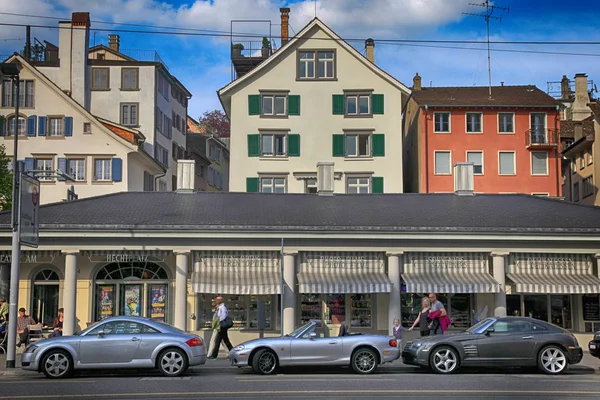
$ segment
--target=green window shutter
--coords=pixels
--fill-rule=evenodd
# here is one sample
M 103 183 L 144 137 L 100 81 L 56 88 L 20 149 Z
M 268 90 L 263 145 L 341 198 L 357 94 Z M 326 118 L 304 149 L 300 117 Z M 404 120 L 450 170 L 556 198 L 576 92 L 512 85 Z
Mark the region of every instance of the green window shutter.
M 291 157 L 299 157 L 300 155 L 300 135 L 298 134 L 288 134 L 288 156 Z
M 343 95 L 339 95 L 336 94 L 332 95 L 332 106 L 333 114 L 336 115 L 344 115 L 345 113 L 345 96 Z
M 384 114 L 384 95 L 382 94 L 372 94 L 372 114 Z
M 258 134 L 249 134 L 247 135 L 248 145 L 248 157 L 256 157 L 260 156 L 260 135 Z
M 345 155 L 345 136 L 342 134 L 334 134 L 333 137 L 333 154 L 332 152 L 333 157 L 344 157 Z
M 288 115 L 292 115 L 297 116 L 295 115 L 300 115 L 300 95 L 289 95 L 288 98 Z
M 372 155 L 375 157 L 381 157 L 385 156 L 385 135 L 383 134 L 373 134 L 372 137 Z
M 259 178 L 257 177 L 250 177 L 246 178 L 246 192 L 249 193 L 258 193 L 259 191 Z
M 261 96 L 259 95 L 248 95 L 248 99 L 249 115 L 260 115 L 261 109 L 260 111 Z
M 384 178 L 382 177 L 372 177 L 372 193 L 375 194 L 380 194 L 384 193 Z

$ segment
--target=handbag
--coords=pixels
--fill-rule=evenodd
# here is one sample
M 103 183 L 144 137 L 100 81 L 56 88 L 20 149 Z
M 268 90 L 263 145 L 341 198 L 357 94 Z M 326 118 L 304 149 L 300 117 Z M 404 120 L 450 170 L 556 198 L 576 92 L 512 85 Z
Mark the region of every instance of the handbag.
M 220 321 L 220 328 L 223 329 L 228 329 L 232 327 L 233 327 L 234 324 L 232 319 L 228 314 L 227 316 L 224 320 Z

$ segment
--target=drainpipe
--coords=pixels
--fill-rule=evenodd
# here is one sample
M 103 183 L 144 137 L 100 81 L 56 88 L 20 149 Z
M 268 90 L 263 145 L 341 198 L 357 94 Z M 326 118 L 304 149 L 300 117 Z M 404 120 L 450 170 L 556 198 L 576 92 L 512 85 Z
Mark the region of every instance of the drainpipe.
M 562 156 L 560 156 L 559 150 L 560 142 L 560 138 L 558 130 L 558 121 L 560 116 L 559 111 L 560 113 L 560 108 L 557 104 L 556 109 L 556 114 L 554 124 L 554 135 L 555 135 L 554 139 L 557 143 L 557 147 L 555 149 L 555 160 L 557 176 L 556 175 L 556 180 L 557 198 L 560 193 L 560 187 L 561 173 L 560 164 L 562 161 Z M 560 157 L 560 162 L 558 161 Z
M 428 157 L 428 116 L 427 118 L 428 110 L 428 105 L 424 105 L 425 110 L 425 114 L 424 116 L 425 122 L 425 193 L 429 193 L 429 178 Z
M 156 175 L 154 178 L 154 190 L 155 192 L 159 190 L 157 190 L 158 185 L 157 187 L 158 180 L 162 178 L 166 175 L 168 171 L 166 169 L 164 173 L 160 175 Z

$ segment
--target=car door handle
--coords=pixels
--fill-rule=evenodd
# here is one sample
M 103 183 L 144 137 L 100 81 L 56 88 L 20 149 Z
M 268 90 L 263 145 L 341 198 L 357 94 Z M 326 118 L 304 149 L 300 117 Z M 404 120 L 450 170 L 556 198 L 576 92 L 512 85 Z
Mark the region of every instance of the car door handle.
M 337 341 L 330 341 L 329 344 L 337 344 Z
M 135 337 L 134 337 L 130 340 L 134 342 L 141 340 L 139 338 Z
M 522 339 L 533 339 L 533 336 L 523 336 Z

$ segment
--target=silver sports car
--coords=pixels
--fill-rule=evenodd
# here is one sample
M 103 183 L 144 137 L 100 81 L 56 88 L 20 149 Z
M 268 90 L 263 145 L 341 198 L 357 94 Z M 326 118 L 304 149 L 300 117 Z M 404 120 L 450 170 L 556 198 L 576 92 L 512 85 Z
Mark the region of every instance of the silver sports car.
M 186 333 L 170 325 L 139 317 L 112 317 L 102 321 L 72 336 L 66 336 L 47 339 L 30 344 L 21 356 L 22 369 L 42 372 L 49 378 L 63 378 L 68 376 L 75 370 L 125 368 L 158 368 L 163 375 L 170 377 L 181 375 L 189 366 L 200 365 L 206 363 L 206 356 L 204 342 L 200 337 Z
M 293 332 L 282 337 L 256 339 L 243 343 L 232 349 L 229 355 L 231 364 L 238 367 L 250 366 L 257 374 L 272 374 L 280 367 L 287 366 L 350 365 L 355 372 L 361 374 L 368 374 L 374 372 L 378 365 L 396 360 L 400 357 L 400 351 L 397 346 L 396 339 L 390 336 L 354 334 L 348 333 L 344 328 L 340 329 L 340 335 L 335 337 L 325 337 L 317 332 L 318 322 L 309 322 Z

